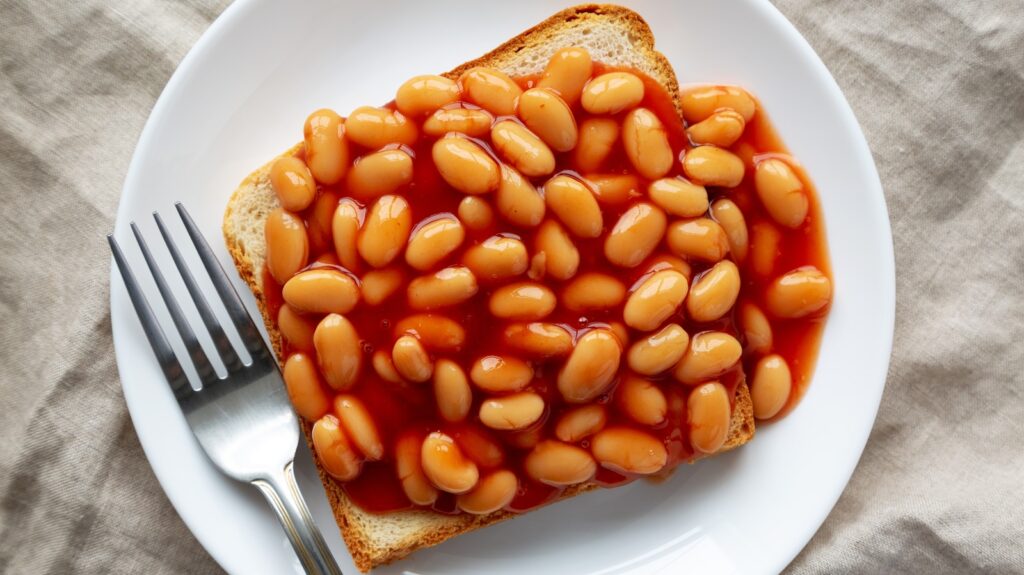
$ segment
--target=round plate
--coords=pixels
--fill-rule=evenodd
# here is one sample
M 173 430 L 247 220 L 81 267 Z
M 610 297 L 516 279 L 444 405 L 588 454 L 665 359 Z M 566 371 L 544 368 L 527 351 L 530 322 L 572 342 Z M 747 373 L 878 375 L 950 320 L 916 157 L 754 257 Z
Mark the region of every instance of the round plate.
M 671 60 L 682 83 L 707 82 L 740 84 L 758 95 L 790 150 L 804 163 L 820 194 L 826 220 L 836 289 L 813 384 L 797 409 L 781 422 L 758 429 L 756 440 L 740 450 L 679 470 L 667 481 L 594 492 L 458 538 L 379 571 L 389 573 L 608 573 L 637 572 L 766 573 L 779 572 L 811 538 L 839 497 L 858 460 L 874 420 L 886 375 L 894 324 L 894 263 L 889 223 L 880 183 L 868 148 L 851 109 L 824 65 L 792 25 L 767 2 L 662 2 L 651 0 L 631 4 L 652 26 L 660 50 Z M 301 126 L 309 111 L 326 105 L 344 113 L 362 104 L 389 101 L 402 81 L 415 74 L 444 71 L 477 56 L 552 14 L 558 7 L 548 0 L 490 3 L 484 10 L 478 2 L 420 3 L 343 3 L 329 0 L 294 3 L 255 0 L 236 2 L 216 21 L 186 57 L 166 87 L 144 129 L 127 176 L 117 219 L 117 234 L 137 271 L 145 268 L 126 226 L 137 220 L 147 235 L 157 237 L 150 213 L 158 209 L 184 239 L 172 210 L 175 200 L 185 203 L 229 270 L 232 265 L 221 240 L 220 223 L 228 197 L 244 176 L 301 138 Z M 124 394 L 142 445 L 168 497 L 199 541 L 231 573 L 285 573 L 299 566 L 271 512 L 255 489 L 223 477 L 205 458 L 167 390 L 115 270 L 111 286 L 113 333 Z M 312 511 L 346 573 L 356 573 L 333 520 L 306 448 L 301 448 L 296 472 Z M 171 264 L 162 246 L 152 245 L 162 263 Z M 139 274 L 148 290 L 153 287 L 147 274 Z M 173 277 L 172 286 L 184 295 L 183 286 Z

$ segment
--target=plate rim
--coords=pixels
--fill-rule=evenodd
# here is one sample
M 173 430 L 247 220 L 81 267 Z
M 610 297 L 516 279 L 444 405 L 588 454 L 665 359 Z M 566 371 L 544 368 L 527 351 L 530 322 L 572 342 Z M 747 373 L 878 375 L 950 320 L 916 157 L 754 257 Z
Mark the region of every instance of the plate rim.
M 808 41 L 788 18 L 773 4 L 765 0 L 753 3 L 754 10 L 761 10 L 766 17 L 774 20 L 797 45 L 804 59 L 824 77 L 828 90 L 836 101 L 841 102 L 842 121 L 849 125 L 854 136 L 861 165 L 858 169 L 868 176 L 871 186 L 870 193 L 876 201 L 872 202 L 885 239 L 884 245 L 885 251 L 879 274 L 886 284 L 882 321 L 884 325 L 884 339 L 882 343 L 884 360 L 881 364 L 881 373 L 875 375 L 881 382 L 872 401 L 872 414 L 869 425 L 862 426 L 859 432 L 857 456 L 851 459 L 842 474 L 844 479 L 831 497 L 831 501 L 805 529 L 801 546 L 792 551 L 784 562 L 776 567 L 775 572 L 781 572 L 806 548 L 833 510 L 848 486 L 852 477 L 862 458 L 871 433 L 876 423 L 881 400 L 888 381 L 888 371 L 891 364 L 895 332 L 896 292 L 895 250 L 888 207 L 879 173 L 866 137 L 853 109 L 834 76 Z

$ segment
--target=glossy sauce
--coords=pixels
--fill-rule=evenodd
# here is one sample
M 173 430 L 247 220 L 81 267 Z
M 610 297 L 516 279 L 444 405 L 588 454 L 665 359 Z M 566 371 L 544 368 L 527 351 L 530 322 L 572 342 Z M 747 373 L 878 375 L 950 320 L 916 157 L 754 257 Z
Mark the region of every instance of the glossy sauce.
M 461 444 L 466 433 L 485 437 L 502 446 L 505 458 L 501 466 L 515 472 L 520 480 L 519 492 L 507 509 L 519 513 L 555 501 L 563 490 L 529 480 L 521 467 L 526 451 L 508 445 L 506 432 L 495 432 L 474 421 L 484 394 L 475 389 L 473 406 L 466 424 L 448 424 L 437 415 L 431 382 L 393 384 L 378 378 L 369 361 L 375 349 L 392 349 L 396 323 L 415 312 L 405 304 L 405 283 L 393 296 L 375 308 L 362 303 L 346 316 L 355 326 L 363 342 L 364 361 L 359 383 L 350 391 L 365 403 L 374 420 L 386 448 L 383 461 L 366 462 L 358 479 L 338 483 L 354 502 L 367 511 L 384 512 L 413 507 L 404 494 L 394 470 L 393 445 L 398 436 L 405 431 L 446 431 Z M 483 355 L 508 353 L 500 339 L 505 323 L 490 316 L 486 303 L 494 287 L 481 280 L 478 294 L 463 304 L 436 312 L 460 323 L 467 331 L 466 345 L 459 352 L 434 355 L 454 359 L 468 373 L 472 362 Z M 434 139 L 421 135 L 421 140 L 407 150 L 414 156 L 414 181 L 399 192 L 408 199 L 413 211 L 414 229 L 444 212 L 456 216 L 458 203 L 466 196 L 446 186 L 432 163 L 430 150 Z M 760 219 L 768 219 L 753 189 L 753 155 L 786 153 L 760 106 L 739 141 L 732 147 L 748 164 L 745 179 L 735 190 L 708 188 L 710 201 L 727 194 L 741 208 L 749 229 Z M 614 389 L 598 401 L 610 404 L 608 425 L 631 425 L 660 437 L 668 449 L 669 462 L 661 476 L 695 456 L 689 442 L 685 398 L 691 388 L 677 383 L 667 374 L 654 380 L 670 400 L 667 420 L 656 428 L 634 425 L 614 407 Z M 827 308 L 817 318 L 785 321 L 773 320 L 774 350 L 789 362 L 795 383 L 785 412 L 794 406 L 810 381 Z M 804 172 L 797 170 L 807 188 L 810 201 L 809 220 L 798 230 L 781 229 L 780 253 L 773 277 L 802 265 L 814 265 L 830 276 L 825 238 L 819 203 Z M 603 256 L 604 235 L 632 203 L 614 207 L 602 206 L 605 232 L 597 239 L 572 238 L 582 258 L 577 275 L 592 270 L 618 277 L 629 289 L 647 268 L 647 262 L 628 270 L 610 265 Z M 656 82 L 630 69 L 645 81 L 644 106 L 655 112 L 667 129 L 675 158 L 691 146 L 669 95 Z M 534 364 L 536 375 L 529 388 L 543 396 L 548 406 L 540 424 L 543 437 L 553 437 L 554 423 L 565 407 L 554 381 L 563 359 Z M 465 249 L 497 233 L 521 238 L 532 255 L 535 229 L 516 228 L 496 214 L 494 227 L 477 231 L 467 228 L 464 244 L 434 269 L 459 262 Z M 560 306 L 544 321 L 563 325 L 574 337 L 612 321 L 622 322 L 622 306 L 583 317 Z M 317 201 L 302 214 L 310 235 L 310 261 L 332 250 L 328 226 L 317 225 Z M 669 321 L 681 323 L 691 336 L 710 329 L 728 332 L 743 341 L 734 321 L 735 309 L 722 319 L 706 324 L 694 323 L 681 308 Z M 770 278 L 760 280 L 748 270 L 750 257 L 740 269 L 743 282 L 741 297 L 759 301 Z M 743 361 L 719 379 L 732 396 L 757 359 L 744 356 Z M 601 174 L 634 174 L 620 143 L 601 169 Z M 274 319 L 282 302 L 281 289 L 265 270 L 262 282 L 268 311 Z M 600 467 L 595 481 L 605 486 L 621 485 L 635 479 Z M 453 496 L 443 492 L 432 508 L 441 513 L 458 513 Z M 556 153 L 558 172 L 574 172 L 572 152 Z M 342 187 L 320 187 L 318 196 L 328 195 L 330 203 L 346 195 Z M 403 268 L 406 282 L 422 273 L 409 268 L 400 256 L 394 263 Z M 560 295 L 565 284 L 546 277 L 542 281 Z M 578 126 L 588 116 L 578 104 L 573 110 Z M 710 266 L 692 261 L 694 278 Z M 666 178 L 683 174 L 678 160 Z M 486 139 L 473 139 L 496 158 Z M 363 268 L 350 271 L 356 277 L 372 269 L 362 261 Z M 524 89 L 533 86 L 535 78 L 517 80 Z M 353 145 L 352 157 L 372 152 Z M 595 75 L 612 69 L 595 64 Z M 654 255 L 670 253 L 663 243 Z M 538 189 L 547 178 L 532 179 Z M 626 370 L 625 345 L 620 370 Z M 640 190 L 644 193 L 648 183 L 641 178 Z M 630 342 L 641 335 L 631 329 Z M 586 439 L 578 444 L 588 450 L 590 444 Z M 291 353 L 284 341 L 283 358 Z M 679 394 L 684 401 L 673 402 L 673 394 Z M 620 122 L 625 112 L 614 116 Z
M 781 234 L 777 260 L 772 274 L 766 279 L 761 279 L 753 272 L 750 257 L 739 267 L 743 284 L 739 301 L 750 300 L 762 307 L 764 292 L 772 278 L 799 267 L 813 265 L 831 279 L 832 275 L 824 220 L 819 199 L 811 180 L 797 158 L 789 153 L 761 105 L 757 101 L 757 112 L 747 124 L 742 136 L 730 149 L 743 158 L 746 165 L 746 175 L 740 185 L 726 192 L 719 190 L 714 195 L 708 190 L 711 201 L 718 197 L 730 197 L 745 215 L 750 241 L 750 252 L 754 249 L 752 229 L 759 222 L 771 222 L 771 218 L 758 199 L 754 186 L 754 159 L 777 157 L 786 161 L 804 184 L 809 203 L 807 220 L 798 230 L 775 226 Z M 773 334 L 773 351 L 786 359 L 791 371 L 793 386 L 788 403 L 773 419 L 782 418 L 797 405 L 811 382 L 823 331 L 831 304 L 810 317 L 792 320 L 770 318 Z M 743 361 L 746 372 L 751 374 L 758 358 L 744 354 Z

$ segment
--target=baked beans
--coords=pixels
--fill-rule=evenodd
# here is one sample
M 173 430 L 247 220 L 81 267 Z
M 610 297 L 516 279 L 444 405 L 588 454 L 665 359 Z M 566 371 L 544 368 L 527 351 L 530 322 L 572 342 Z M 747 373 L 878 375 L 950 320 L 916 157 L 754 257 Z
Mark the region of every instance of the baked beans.
M 627 357 L 627 363 L 632 370 L 641 375 L 654 375 L 664 372 L 679 362 L 686 351 L 689 341 L 689 335 L 679 324 L 668 324 L 657 332 L 635 342 L 629 350 Z
M 341 198 L 338 192 L 328 189 L 322 189 L 313 203 L 306 221 L 310 253 L 322 253 L 329 249 L 332 244 L 332 219 L 338 204 Z
M 484 110 L 473 108 L 446 108 L 435 111 L 423 124 L 424 133 L 432 137 L 441 137 L 450 132 L 461 133 L 470 137 L 481 137 L 487 135 L 490 131 L 493 120 L 493 116 Z
M 573 153 L 576 166 L 583 174 L 589 174 L 600 169 L 602 165 L 612 152 L 619 138 L 619 124 L 611 118 L 596 117 L 587 119 L 580 125 L 577 145 Z
M 504 465 L 505 455 L 501 446 L 484 428 L 474 425 L 453 426 L 453 437 L 467 458 L 483 469 L 494 469 Z
M 481 243 L 471 247 L 464 253 L 463 262 L 475 275 L 477 279 L 487 282 L 506 279 L 518 276 L 525 272 L 529 264 L 528 254 L 525 246 L 519 239 L 501 236 L 492 236 Z
M 540 88 L 547 88 L 556 91 L 568 105 L 573 106 L 578 102 L 584 87 L 591 78 L 593 71 L 593 64 L 590 54 L 586 49 L 579 47 L 567 47 L 557 51 L 547 65 L 541 78 L 536 85 Z
M 536 189 L 531 182 L 510 166 L 502 165 L 501 170 L 501 178 L 495 198 L 497 209 L 504 219 L 515 225 L 523 227 L 534 227 L 540 224 L 544 217 L 546 209 L 544 198 Z
M 467 377 L 458 363 L 448 359 L 441 359 L 436 362 L 433 377 L 433 385 L 435 398 L 441 418 L 449 422 L 459 422 L 465 420 L 469 413 L 473 399 L 472 392 Z
M 357 251 L 367 263 L 378 268 L 388 265 L 400 254 L 406 243 L 412 227 L 412 214 L 408 203 L 402 196 L 386 195 L 378 199 L 371 208 L 357 238 Z
M 771 158 L 757 162 L 755 174 L 755 187 L 759 198 L 773 220 L 782 226 L 793 229 L 798 227 L 803 223 L 807 216 L 809 208 L 809 202 L 803 185 L 799 178 L 789 165 L 780 159 Z
M 627 299 L 623 312 L 623 318 L 628 326 L 643 331 L 651 331 L 661 326 L 663 322 L 675 313 L 686 297 L 688 289 L 688 283 L 686 277 L 674 270 L 663 270 L 655 273 L 641 283 Z
M 603 218 L 600 208 L 594 195 L 583 181 L 566 175 L 557 175 L 549 180 L 544 186 L 544 194 L 547 206 L 563 223 L 574 235 L 584 238 L 594 238 L 600 235 L 603 227 Z
M 430 482 L 423 470 L 421 464 L 421 448 L 423 441 L 422 437 L 414 433 L 407 433 L 400 437 L 395 446 L 395 462 L 397 474 L 402 486 L 403 491 L 412 503 L 425 506 L 433 504 L 438 498 L 439 492 Z
M 768 353 L 773 348 L 773 335 L 770 323 L 764 313 L 754 304 L 750 302 L 744 302 L 740 307 L 739 321 L 746 344 L 745 349 L 752 354 L 761 355 Z
M 409 283 L 407 290 L 408 301 L 411 308 L 417 310 L 429 310 L 456 305 L 469 299 L 477 293 L 478 289 L 476 278 L 469 268 L 462 266 L 451 266 L 440 270 L 433 274 L 416 278 Z
M 473 488 L 479 480 L 479 468 L 465 456 L 457 443 L 448 435 L 441 432 L 432 432 L 424 440 L 421 447 L 421 465 L 424 473 L 434 486 L 443 491 L 455 494 L 465 493 Z
M 626 287 L 615 277 L 605 274 L 590 272 L 576 277 L 565 288 L 562 295 L 562 304 L 568 309 L 575 312 L 583 312 L 593 310 L 605 310 L 614 308 L 621 304 L 626 295 Z
M 480 479 L 477 485 L 470 492 L 459 494 L 456 498 L 456 504 L 461 510 L 471 514 L 481 515 L 500 510 L 510 504 L 516 495 L 518 488 L 518 480 L 515 474 L 507 470 L 498 470 Z
M 529 266 L 526 273 L 528 278 L 536 281 L 543 280 L 546 274 L 546 254 L 542 252 L 536 252 L 530 259 Z
M 746 122 L 750 122 L 756 111 L 756 103 L 752 96 L 741 88 L 734 86 L 698 86 L 682 90 L 681 101 L 684 117 L 688 123 L 695 124 L 704 120 L 723 108 L 733 110 L 739 113 Z
M 668 460 L 668 454 L 664 444 L 651 434 L 626 427 L 608 427 L 596 434 L 592 439 L 591 450 L 594 456 L 602 466 L 620 473 L 643 475 L 653 474 L 664 468 Z
M 283 370 L 283 376 L 288 394 L 296 413 L 308 421 L 315 421 L 327 413 L 330 408 L 330 403 L 322 383 L 314 361 L 304 353 L 299 352 L 289 356 Z
M 360 297 L 359 289 L 354 280 L 347 274 L 331 269 L 312 269 L 296 274 L 283 285 L 282 297 L 293 309 L 308 313 L 331 313 L 346 314 L 354 308 Z
M 458 207 L 458 214 L 459 218 L 467 228 L 477 231 L 487 229 L 493 224 L 494 219 L 493 210 L 486 200 L 478 197 L 469 196 L 462 199 Z
M 503 438 L 509 445 L 516 449 L 525 451 L 533 448 L 540 442 L 544 435 L 544 430 L 542 426 L 533 426 L 524 430 L 504 433 Z
M 680 360 L 673 369 L 673 375 L 680 382 L 686 384 L 693 384 L 719 376 L 737 363 L 742 355 L 742 349 L 738 341 L 732 336 L 726 333 L 714 331 L 698 333 L 691 338 L 689 347 Z
M 690 442 L 697 451 L 708 454 L 716 452 L 721 448 L 728 436 L 731 413 L 731 406 L 728 394 L 724 386 L 718 382 L 709 382 L 695 388 L 690 394 L 687 405 L 688 421 L 690 428 Z
M 418 75 L 399 87 L 393 105 L 357 108 L 347 120 L 322 109 L 307 120 L 305 148 L 283 156 L 260 172 L 262 191 L 276 194 L 280 208 L 267 220 L 262 302 L 276 319 L 286 389 L 299 417 L 312 423 L 317 460 L 354 504 L 373 514 L 411 505 L 446 513 L 522 512 L 557 498 L 566 485 L 621 484 L 742 443 L 750 432 L 747 405 L 734 422 L 732 401 L 746 384 L 757 420 L 778 419 L 798 398 L 813 366 L 813 345 L 832 297 L 815 192 L 796 161 L 773 142 L 773 132 L 749 93 L 723 85 L 687 89 L 681 95 L 684 123 L 671 112 L 680 103 L 647 76 L 593 62 L 585 48 L 559 49 L 539 77 L 512 79 L 494 68 L 474 67 L 455 77 Z
M 642 196 L 639 179 L 633 174 L 618 175 L 614 174 L 589 174 L 586 179 L 591 185 L 592 190 L 599 203 L 609 206 L 619 206 Z
M 299 271 L 306 266 L 308 260 L 309 244 L 305 228 L 301 218 L 280 208 L 274 208 L 267 217 L 264 228 L 266 245 L 266 257 L 267 267 L 271 275 L 279 285 L 283 285 Z
M 623 121 L 622 134 L 622 139 L 626 155 L 630 162 L 640 175 L 648 179 L 653 180 L 665 176 L 671 168 L 673 163 L 673 155 L 665 127 L 654 113 L 644 108 L 637 108 L 627 114 Z
M 614 265 L 629 268 L 637 266 L 652 253 L 664 237 L 667 221 L 665 214 L 658 206 L 645 202 L 638 202 L 624 212 L 606 237 L 604 248 L 605 257 Z
M 829 304 L 831 297 L 831 281 L 819 270 L 810 265 L 786 273 L 771 283 L 765 293 L 765 301 L 768 311 L 776 317 L 789 319 L 800 318 L 819 312 Z
M 318 322 L 307 316 L 302 315 L 286 303 L 281 305 L 277 318 L 277 326 L 285 340 L 292 349 L 309 353 L 314 351 L 313 336 Z
M 524 429 L 536 423 L 544 413 L 545 405 L 543 397 L 531 392 L 522 392 L 509 395 L 487 399 L 481 403 L 479 414 L 480 421 L 486 426 L 492 429 L 506 431 L 514 431 Z
M 779 413 L 787 403 L 790 395 L 792 380 L 791 374 L 788 364 L 784 358 L 776 353 L 761 358 L 756 364 L 750 387 L 754 416 L 759 419 L 770 419 Z
M 341 265 L 351 271 L 357 271 L 360 266 L 359 256 L 357 247 L 358 235 L 362 215 L 360 207 L 352 200 L 347 198 L 338 202 L 331 221 L 332 239 L 336 257 Z
M 683 158 L 683 169 L 687 177 L 697 183 L 707 186 L 718 186 L 730 188 L 736 187 L 743 179 L 745 168 L 742 160 L 734 154 L 724 149 L 709 145 L 705 145 L 689 150 Z
M 617 321 L 610 321 L 607 325 L 620 344 L 620 347 L 624 347 L 629 341 L 629 333 L 628 329 L 624 323 Z
M 395 338 L 406 334 L 413 335 L 422 342 L 425 347 L 434 351 L 460 351 L 466 339 L 465 329 L 460 324 L 449 318 L 442 315 L 428 314 L 414 314 L 404 318 L 398 322 L 394 330 Z
M 667 401 L 663 392 L 653 382 L 633 374 L 627 374 L 622 378 L 616 391 L 618 401 L 624 413 L 634 421 L 643 425 L 654 426 L 661 424 L 665 419 L 667 411 Z
M 690 220 L 677 221 L 669 226 L 666 238 L 669 248 L 676 254 L 682 257 L 711 263 L 715 263 L 723 259 L 728 252 L 729 248 L 728 236 L 719 224 L 709 218 L 697 218 Z
M 750 253 L 752 268 L 755 274 L 762 277 L 769 276 L 773 274 L 780 250 L 782 238 L 780 232 L 774 224 L 766 221 L 754 223 L 751 229 Z
M 711 214 L 714 219 L 722 228 L 726 235 L 728 243 L 729 252 L 734 260 L 741 264 L 746 260 L 749 244 L 747 226 L 742 212 L 734 202 L 726 198 L 719 198 L 711 206 Z
M 692 267 L 685 261 L 678 257 L 667 254 L 663 254 L 651 259 L 647 268 L 645 274 L 651 274 L 655 272 L 668 269 L 677 271 L 689 280 L 693 278 Z
M 366 272 L 361 279 L 361 285 L 362 301 L 371 306 L 379 305 L 396 293 L 405 279 L 403 272 L 398 267 L 390 267 Z
M 344 178 L 350 163 L 350 155 L 348 143 L 345 137 L 344 120 L 334 111 L 327 109 L 321 109 L 312 113 L 307 119 L 304 125 L 304 157 L 311 173 L 317 182 L 327 185 L 335 184 Z
M 434 366 L 430 356 L 424 346 L 419 339 L 412 335 L 403 335 L 396 340 L 392 350 L 392 359 L 395 369 L 403 379 L 414 382 L 424 382 L 430 379 L 433 374 Z
M 313 425 L 311 436 L 317 458 L 322 468 L 330 475 L 336 479 L 343 481 L 348 481 L 357 477 L 361 472 L 363 460 L 357 453 L 341 428 L 338 418 L 332 414 L 326 414 Z
M 603 404 L 589 404 L 572 408 L 565 412 L 559 419 L 555 428 L 555 436 L 562 441 L 570 443 L 575 443 L 603 429 L 607 421 L 607 411 Z
M 621 357 L 621 344 L 619 339 L 610 329 L 599 328 L 589 331 L 580 337 L 557 377 L 557 386 L 563 398 L 570 403 L 585 403 L 591 401 L 607 390 L 617 373 Z
M 503 120 L 494 124 L 491 131 L 491 142 L 496 152 L 507 162 L 524 175 L 531 177 L 537 177 L 549 175 L 555 170 L 555 158 L 550 148 L 539 137 L 524 126 L 512 120 Z
M 734 110 L 726 108 L 717 110 L 708 117 L 701 121 L 692 125 L 686 130 L 691 141 L 696 144 L 709 144 L 720 147 L 728 147 L 735 143 L 741 136 L 745 127 L 745 121 L 742 115 Z
M 409 184 L 413 178 L 413 159 L 406 151 L 399 149 L 387 149 L 365 155 L 357 159 L 348 173 L 346 180 L 346 187 L 354 197 L 362 201 L 370 201 L 387 194 L 393 194 Z
M 739 294 L 741 283 L 739 270 L 733 262 L 728 260 L 722 260 L 696 278 L 689 291 L 686 301 L 687 312 L 691 318 L 698 322 L 709 322 L 719 319 L 731 310 Z
M 370 360 L 375 371 L 382 379 L 391 383 L 399 383 L 403 381 L 394 364 L 390 352 L 383 350 L 376 350 Z
M 435 165 L 442 178 L 452 187 L 461 192 L 468 194 L 485 194 L 497 188 L 500 178 L 498 164 L 478 144 L 467 138 L 456 134 L 451 134 L 436 141 L 432 149 L 432 157 Z
M 576 147 L 578 135 L 575 119 L 569 106 L 556 92 L 549 89 L 539 87 L 527 90 L 518 99 L 518 115 L 525 125 L 542 140 L 555 152 L 567 152 Z
M 592 114 L 615 114 L 635 106 L 643 100 L 645 90 L 643 81 L 635 75 L 625 72 L 611 72 L 596 77 L 588 82 L 583 89 L 581 101 L 583 109 Z
M 525 388 L 533 380 L 534 372 L 529 363 L 515 357 L 509 356 L 488 355 L 478 359 L 473 363 L 470 373 L 470 378 L 475 385 L 485 391 L 493 393 L 517 392 Z
M 555 294 L 547 287 L 542 284 L 527 282 L 520 282 L 506 285 L 494 291 L 489 300 L 489 309 L 492 315 L 502 319 L 525 320 L 536 320 L 543 319 L 554 311 L 556 303 Z
M 396 94 L 395 105 L 402 114 L 412 117 L 424 116 L 458 100 L 460 96 L 460 90 L 456 82 L 444 77 L 435 75 L 420 75 L 412 78 L 400 86 Z
M 700 217 L 708 211 L 708 195 L 705 188 L 680 177 L 675 178 L 663 178 L 652 182 L 648 188 L 648 194 L 652 201 L 671 215 L 686 218 Z
M 549 323 L 532 322 L 530 323 L 514 323 L 506 327 L 503 333 L 503 343 L 513 350 L 533 358 L 541 359 L 566 356 L 572 348 L 572 336 L 561 326 Z
M 415 123 L 406 118 L 402 113 L 382 108 L 363 106 L 353 111 L 345 121 L 345 132 L 347 139 L 365 148 L 378 149 L 389 144 L 396 144 L 413 145 L 418 139 L 418 130 Z
M 362 353 L 359 336 L 351 322 L 341 315 L 332 312 L 321 320 L 314 333 L 314 345 L 320 370 L 326 381 L 334 390 L 345 391 L 354 385 L 359 376 L 362 360 Z
M 577 272 L 580 262 L 580 256 L 576 247 L 564 229 L 556 221 L 548 219 L 541 224 L 535 237 L 535 249 L 540 253 L 544 254 L 545 262 L 545 273 L 556 279 L 565 280 L 572 278 Z
M 297 212 L 305 209 L 313 202 L 316 192 L 316 184 L 312 174 L 304 162 L 297 158 L 290 156 L 278 158 L 272 165 L 269 178 L 282 208 L 291 212 Z
M 542 483 L 557 486 L 567 486 L 586 482 L 593 478 L 597 470 L 597 465 L 590 453 L 584 449 L 570 444 L 552 440 L 545 440 L 538 443 L 524 459 L 524 469 L 531 478 Z
M 511 115 L 515 113 L 516 103 L 522 93 L 522 89 L 504 73 L 491 68 L 477 67 L 467 71 L 461 76 L 459 81 L 468 100 L 497 116 Z
M 345 433 L 354 445 L 367 459 L 372 461 L 379 460 L 383 457 L 384 451 L 380 436 L 372 417 L 360 400 L 351 394 L 341 394 L 336 397 L 334 403 L 334 409 L 337 416 Z

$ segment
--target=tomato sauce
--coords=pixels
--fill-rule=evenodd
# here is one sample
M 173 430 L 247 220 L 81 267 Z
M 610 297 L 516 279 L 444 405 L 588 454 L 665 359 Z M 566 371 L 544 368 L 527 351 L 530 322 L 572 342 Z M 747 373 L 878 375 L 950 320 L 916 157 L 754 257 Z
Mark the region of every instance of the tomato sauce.
M 554 423 L 567 406 L 557 391 L 555 380 L 561 360 L 534 364 L 535 378 L 529 388 L 544 397 L 548 408 L 537 429 L 515 432 L 490 431 L 475 419 L 484 394 L 476 392 L 468 423 L 449 424 L 437 414 L 431 383 L 390 383 L 377 376 L 370 362 L 374 350 L 390 350 L 397 336 L 395 326 L 402 319 L 419 311 L 410 309 L 404 298 L 405 283 L 423 273 L 412 269 L 399 256 L 393 264 L 404 269 L 404 285 L 386 301 L 374 308 L 362 303 L 346 316 L 361 335 L 364 357 L 360 380 L 349 392 L 362 400 L 372 415 L 385 447 L 384 460 L 365 463 L 359 478 L 338 484 L 357 505 L 370 512 L 386 512 L 413 507 L 403 492 L 394 470 L 393 445 L 401 433 L 446 431 L 461 444 L 465 437 L 501 446 L 500 467 L 514 471 L 520 480 L 519 491 L 507 510 L 524 512 L 557 500 L 563 490 L 530 480 L 521 467 L 527 450 L 512 447 L 520 438 L 510 433 L 553 435 Z M 769 277 L 760 277 L 750 269 L 749 258 L 739 266 L 743 283 L 740 299 L 761 303 L 764 290 L 772 278 L 797 267 L 811 264 L 830 276 L 821 208 L 809 179 L 787 152 L 760 106 L 741 137 L 730 149 L 746 162 L 746 177 L 735 189 L 708 188 L 709 200 L 728 196 L 742 209 L 748 227 L 770 219 L 757 198 L 753 184 L 754 160 L 765 155 L 781 155 L 796 168 L 808 191 L 810 207 L 808 220 L 797 231 L 775 226 L 782 235 L 776 265 Z M 445 184 L 432 163 L 430 150 L 434 139 L 423 136 L 414 146 L 404 148 L 414 157 L 414 181 L 400 192 L 412 205 L 414 229 L 440 214 L 456 216 L 458 203 L 466 196 Z M 490 315 L 486 301 L 495 287 L 481 280 L 479 293 L 464 304 L 431 313 L 448 316 L 467 329 L 466 345 L 460 351 L 443 355 L 459 363 L 468 374 L 472 361 L 486 354 L 510 354 L 501 340 L 504 323 Z M 785 412 L 793 408 L 810 382 L 827 309 L 814 317 L 797 320 L 772 320 L 774 348 L 790 365 L 795 384 Z M 690 389 L 666 375 L 653 378 L 669 400 L 668 419 L 656 428 L 641 428 L 661 438 L 670 457 L 664 473 L 695 457 L 688 435 L 686 397 Z M 329 224 L 338 199 L 346 195 L 342 187 L 320 187 L 317 201 L 301 215 L 306 221 L 310 240 L 310 261 L 333 251 Z M 655 81 L 630 69 L 645 81 L 644 106 L 656 113 L 666 128 L 676 159 L 691 147 L 670 95 Z M 618 278 L 629 288 L 647 269 L 647 262 L 629 270 L 613 266 L 603 258 L 604 234 L 596 239 L 573 238 L 581 257 L 579 272 L 602 272 Z M 614 309 L 580 316 L 561 307 L 543 321 L 562 325 L 575 337 L 589 329 L 622 320 L 622 305 Z M 491 229 L 474 231 L 467 227 L 465 242 L 440 265 L 458 263 L 464 250 L 497 233 L 520 238 L 532 252 L 535 229 L 517 228 L 497 215 Z M 687 318 L 682 308 L 669 321 L 678 322 L 691 336 L 710 329 L 728 332 L 744 342 L 735 317 L 738 305 L 722 319 L 702 324 Z M 743 360 L 719 379 L 732 397 L 757 359 L 744 356 Z M 601 174 L 635 174 L 619 143 L 602 167 Z M 265 270 L 263 280 L 267 311 L 275 318 L 282 303 L 281 288 Z M 615 406 L 615 388 L 597 400 L 609 404 L 609 424 L 635 426 Z M 595 479 L 602 486 L 618 486 L 636 479 L 601 467 Z M 602 208 L 606 233 L 632 202 Z M 453 495 L 442 493 L 432 508 L 439 513 L 457 513 Z M 557 172 L 576 173 L 572 153 L 556 153 Z M 565 284 L 546 277 L 543 282 L 559 295 Z M 692 261 L 694 279 L 711 265 Z M 588 116 L 577 103 L 573 110 L 579 125 Z M 356 278 L 370 269 L 364 262 L 362 269 L 342 270 Z M 667 177 L 683 175 L 680 162 L 676 161 Z M 535 77 L 517 80 L 524 89 L 533 86 Z M 487 140 L 474 139 L 498 160 Z M 353 145 L 352 157 L 370 152 Z M 648 182 L 641 178 L 640 194 L 644 195 Z M 612 69 L 596 65 L 595 75 Z M 654 255 L 671 253 L 662 246 Z M 290 352 L 287 342 L 283 342 L 285 358 Z M 641 334 L 630 330 L 631 342 Z M 621 370 L 627 369 L 624 350 Z M 477 460 L 482 472 L 489 467 Z

